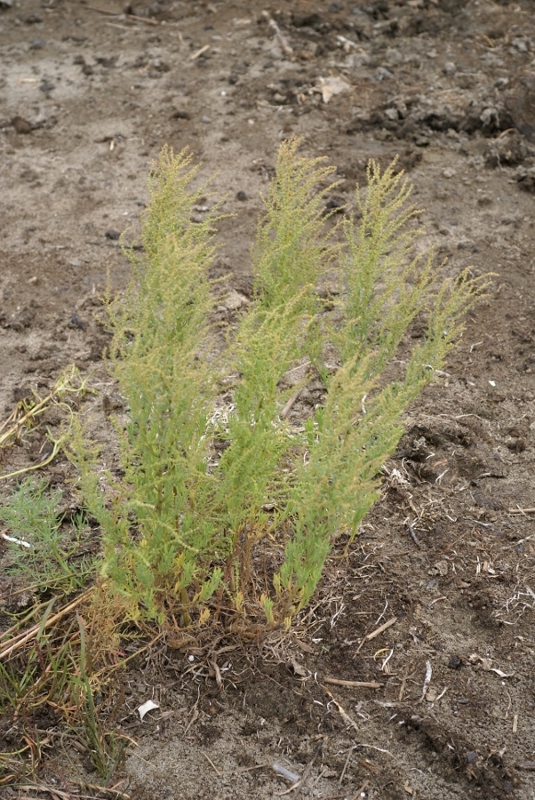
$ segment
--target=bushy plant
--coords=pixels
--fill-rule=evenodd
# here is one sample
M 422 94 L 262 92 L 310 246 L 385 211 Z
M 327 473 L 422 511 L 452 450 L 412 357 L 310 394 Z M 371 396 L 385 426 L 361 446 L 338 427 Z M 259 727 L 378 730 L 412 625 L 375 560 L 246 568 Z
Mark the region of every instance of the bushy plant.
M 94 570 L 93 557 L 82 554 L 87 532 L 83 515 L 76 515 L 67 524 L 58 510 L 62 490 L 51 490 L 46 481 L 29 478 L 23 480 L 0 506 L 0 522 L 5 524 L 9 533 L 7 540 L 9 553 L 6 568 L 6 574 L 25 577 L 36 590 L 42 593 L 53 591 L 57 594 L 69 594 L 82 588 Z
M 104 546 L 102 574 L 110 590 L 130 600 L 132 613 L 161 619 L 170 611 L 182 625 L 206 621 L 210 615 L 269 626 L 288 621 L 310 601 L 333 543 L 342 533 L 354 537 L 360 522 L 377 498 L 381 466 L 393 452 L 403 431 L 402 413 L 434 377 L 462 330 L 464 315 L 489 283 L 463 273 L 456 281 L 440 280 L 431 255 L 415 255 L 419 231 L 413 223 L 417 211 L 409 202 L 410 186 L 393 164 L 383 172 L 374 161 L 369 165 L 367 188 L 356 191 L 356 214 L 337 226 L 325 216 L 325 195 L 333 188 L 333 170 L 320 160 L 300 157 L 296 139 L 282 144 L 252 252 L 254 297 L 225 349 L 219 346 L 211 324 L 215 299 L 209 277 L 218 207 L 201 222 L 192 221 L 192 211 L 207 188 L 192 189 L 196 174 L 188 154 L 164 149 L 149 178 L 151 199 L 143 219 L 141 256 L 129 250 L 134 275 L 124 298 L 109 304 L 109 319 L 114 334 L 108 365 L 128 406 L 128 423 L 119 431 L 121 474 L 106 473 L 104 492 L 98 454 L 79 436 L 73 447 L 87 505 L 102 527 Z M 292 425 L 286 411 L 311 379 L 321 382 L 323 401 Z M 427 317 L 425 337 L 407 341 L 406 331 L 418 315 Z M 231 400 L 223 410 L 222 380 L 235 374 Z M 287 376 L 299 364 L 304 378 L 297 386 Z M 339 292 L 329 294 L 325 286 L 338 275 Z M 402 367 L 391 367 L 403 346 Z

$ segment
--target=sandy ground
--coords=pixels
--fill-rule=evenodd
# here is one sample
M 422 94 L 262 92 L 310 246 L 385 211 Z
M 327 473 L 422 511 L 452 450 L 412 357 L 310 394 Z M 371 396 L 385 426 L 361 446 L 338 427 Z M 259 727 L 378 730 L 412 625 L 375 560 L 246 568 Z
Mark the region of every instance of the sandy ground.
M 250 244 L 279 141 L 291 134 L 301 135 L 306 154 L 328 156 L 341 181 L 331 205 L 349 204 L 371 156 L 386 165 L 396 154 L 413 183 L 428 240 L 453 276 L 470 264 L 474 273 L 496 272 L 493 295 L 470 314 L 467 330 L 444 375 L 409 412 L 406 435 L 385 471 L 384 491 L 348 558 L 332 558 L 315 601 L 288 639 L 227 651 L 228 642 L 192 651 L 158 649 L 125 674 L 123 704 L 112 725 L 134 741 L 111 782 L 132 798 L 158 800 L 274 798 L 293 786 L 272 767 L 276 763 L 305 779 L 292 790 L 293 797 L 449 800 L 535 797 L 534 630 L 535 276 L 534 272 L 535 112 L 535 6 L 528 0 L 512 4 L 478 0 L 348 0 L 330 3 L 296 0 L 267 6 L 257 2 L 153 2 L 0 0 L 0 169 L 2 188 L 0 331 L 1 350 L 0 411 L 4 419 L 32 387 L 45 395 L 61 370 L 70 364 L 99 377 L 97 405 L 107 393 L 99 363 L 107 340 L 95 316 L 108 271 L 114 288 L 124 287 L 130 273 L 117 239 L 133 241 L 147 196 L 145 176 L 163 144 L 191 148 L 233 217 L 223 220 L 214 274 L 233 274 L 220 314 L 230 314 L 247 295 Z M 32 797 L 108 797 L 82 754 L 63 739 L 59 722 L 44 715 L 31 721 L 49 741 Z M 1 454 L 3 473 L 42 459 L 43 433 L 38 432 Z M 43 473 L 68 494 L 72 469 L 60 454 Z M 17 749 L 21 734 L 8 713 L 2 727 L 6 751 Z M 134 709 L 151 697 L 161 706 L 141 723 Z M 2 798 L 28 797 L 25 788 L 0 787 Z M 324 682 L 328 680 L 380 683 L 379 689 Z M 215 680 L 214 660 L 224 678 L 220 688 Z M 9 605 L 7 579 L 1 601 Z M 390 620 L 382 634 L 368 636 Z M 3 483 L 4 498 L 14 482 Z

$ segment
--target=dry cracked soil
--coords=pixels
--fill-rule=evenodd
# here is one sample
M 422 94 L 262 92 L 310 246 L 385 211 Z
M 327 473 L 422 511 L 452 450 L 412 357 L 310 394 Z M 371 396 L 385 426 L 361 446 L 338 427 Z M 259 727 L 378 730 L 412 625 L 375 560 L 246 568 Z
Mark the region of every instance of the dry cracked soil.
M 162 145 L 191 148 L 206 177 L 216 172 L 213 189 L 224 197 L 219 250 L 213 274 L 228 275 L 218 312 L 223 322 L 248 302 L 251 240 L 280 141 L 292 134 L 303 137 L 303 153 L 329 158 L 341 182 L 328 202 L 331 208 L 350 207 L 370 157 L 386 165 L 396 155 L 411 180 L 427 239 L 452 276 L 468 265 L 474 273 L 495 272 L 492 294 L 470 313 L 465 332 L 445 371 L 406 415 L 406 434 L 385 470 L 382 498 L 366 519 L 350 553 L 334 553 L 312 605 L 289 635 L 246 646 L 227 641 L 188 649 L 156 646 L 122 673 L 122 704 L 108 724 L 130 739 L 122 761 L 106 786 L 93 771 L 83 745 L 64 732 L 51 710 L 37 712 L 32 724 L 44 743 L 37 777 L 0 784 L 1 798 L 131 798 L 135 800 L 267 799 L 275 797 L 394 800 L 534 799 L 535 795 L 534 635 L 535 275 L 535 4 L 530 0 L 344 0 L 321 3 L 315 0 L 199 2 L 179 0 L 0 0 L 0 168 L 2 183 L 0 250 L 0 413 L 4 420 L 33 388 L 44 397 L 62 369 L 73 363 L 98 387 L 93 403 L 105 426 L 115 396 L 100 365 L 107 339 L 97 317 L 107 272 L 115 289 L 124 288 L 130 272 L 118 236 L 133 240 L 147 199 L 146 176 Z M 40 427 L 1 452 L 3 474 L 41 462 L 47 437 Z M 69 499 L 73 470 L 60 453 L 42 472 Z M 4 754 L 21 748 L 21 723 L 7 711 L 1 729 Z M 3 629 L 9 625 L 11 577 L 1 577 Z M 160 705 L 141 722 L 135 708 L 149 698 Z M 0 486 L 4 500 L 15 484 L 13 478 Z

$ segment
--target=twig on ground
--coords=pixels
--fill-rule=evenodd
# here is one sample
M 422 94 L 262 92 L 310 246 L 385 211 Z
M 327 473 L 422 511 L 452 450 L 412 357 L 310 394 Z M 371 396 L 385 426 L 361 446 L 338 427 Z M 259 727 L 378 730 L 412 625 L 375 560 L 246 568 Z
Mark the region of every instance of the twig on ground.
M 285 778 L 294 784 L 299 782 L 301 778 L 298 774 L 293 773 L 282 765 L 275 763 L 272 765 L 275 772 L 279 775 Z
M 341 704 L 337 701 L 329 690 L 324 686 L 323 687 L 324 691 L 328 694 L 344 721 L 352 727 L 358 732 L 360 732 L 357 724 L 347 713 Z
M 194 61 L 196 60 L 210 49 L 210 46 L 211 45 L 207 44 L 202 47 L 190 55 L 190 60 Z
M 426 672 L 422 691 L 422 695 L 420 701 L 421 703 L 425 698 L 426 694 L 431 681 L 432 673 L 432 667 L 430 661 L 426 661 Z
M 384 683 L 365 681 L 356 681 L 346 680 L 328 677 L 324 677 L 323 681 L 328 684 L 354 688 L 358 687 L 363 688 L 378 689 L 383 687 Z
M 199 711 L 198 706 L 200 698 L 200 690 L 198 690 L 198 695 L 197 700 L 194 705 L 192 709 L 190 719 L 184 732 L 183 738 L 185 738 L 190 728 L 193 724 L 199 717 Z
M 119 17 L 125 19 L 129 19 L 133 21 L 151 25 L 160 25 L 159 21 L 151 18 L 142 17 L 132 14 L 120 12 L 113 12 L 108 10 L 102 9 L 95 7 L 86 5 L 85 8 L 94 12 L 109 16 L 115 17 Z
M 295 55 L 293 50 L 286 40 L 279 27 L 275 21 L 268 12 L 264 10 L 262 14 L 267 21 L 270 28 L 274 31 L 275 35 L 279 42 L 284 53 L 288 58 L 292 58 Z
M 280 413 L 280 418 L 285 419 L 288 415 L 293 406 L 299 397 L 300 391 L 291 396 Z
M 88 5 L 85 5 L 85 8 L 92 11 L 105 15 L 110 16 L 123 16 L 123 12 L 113 12 L 108 10 L 102 9 Z
M 160 24 L 159 21 L 151 18 L 146 18 L 131 14 L 125 14 L 125 17 L 133 21 L 151 25 L 156 26 Z
M 223 774 L 219 771 L 213 762 L 207 754 L 203 751 L 201 751 L 203 755 L 212 767 L 214 771 L 218 777 L 222 777 Z
M 351 800 L 358 800 L 362 795 L 365 789 L 370 785 L 370 781 L 366 780 L 357 791 Z
M 379 775 L 380 771 L 377 769 L 369 762 L 366 759 L 359 756 L 355 756 L 355 760 L 359 763 L 359 765 L 366 769 L 370 772 L 375 776 Z
M 114 787 L 103 787 L 87 783 L 83 784 L 88 788 L 106 794 L 106 793 L 111 794 L 116 797 L 120 798 L 120 800 L 130 800 L 130 795 L 126 793 L 122 792 Z M 124 783 L 124 779 L 117 784 L 120 785 L 120 783 Z
M 75 796 L 80 798 L 87 797 L 87 795 L 76 793 L 76 796 L 71 792 L 59 790 L 56 786 L 50 787 L 43 784 L 27 784 L 16 787 L 21 790 L 48 794 L 53 798 L 65 798 L 65 800 L 71 800 Z M 93 790 L 100 795 L 110 795 L 121 800 L 130 800 L 131 796 L 112 787 L 104 787 L 84 782 L 81 787 Z M 27 800 L 34 800 L 27 796 Z
M 429 604 L 430 607 L 434 605 L 436 603 L 440 601 L 448 599 L 446 595 L 441 595 L 443 596 L 440 596 L 431 601 Z
M 409 532 L 412 539 L 419 549 L 420 547 L 421 549 L 421 545 L 418 539 L 415 534 L 413 526 L 407 521 L 406 520 L 405 524 L 408 529 Z
M 361 642 L 357 649 L 357 653 L 366 641 L 370 641 L 372 640 L 389 628 L 397 622 L 397 617 L 393 617 L 384 623 L 372 632 L 366 635 Z
M 320 741 L 317 746 L 313 754 L 312 758 L 306 767 L 304 771 L 302 776 L 299 781 L 283 792 L 278 795 L 282 797 L 289 794 L 295 791 L 299 792 L 305 785 L 310 775 L 313 766 L 317 757 L 321 751 L 323 743 L 323 741 Z
M 65 798 L 65 800 L 72 800 L 72 793 L 59 790 L 57 787 L 48 787 L 42 784 L 29 784 L 27 785 L 20 785 L 16 788 L 23 791 L 29 791 L 49 794 L 53 798 Z M 26 800 L 32 800 L 28 796 Z M 19 797 L 25 797 L 20 795 L 19 795 Z
M 352 754 L 356 747 L 356 745 L 353 745 L 348 752 L 342 771 L 338 780 L 338 783 L 341 784 L 345 775 Z
M 406 685 L 406 682 L 408 677 L 408 673 L 406 671 L 401 681 L 401 682 L 398 695 L 398 700 L 400 703 L 403 699 L 404 694 Z

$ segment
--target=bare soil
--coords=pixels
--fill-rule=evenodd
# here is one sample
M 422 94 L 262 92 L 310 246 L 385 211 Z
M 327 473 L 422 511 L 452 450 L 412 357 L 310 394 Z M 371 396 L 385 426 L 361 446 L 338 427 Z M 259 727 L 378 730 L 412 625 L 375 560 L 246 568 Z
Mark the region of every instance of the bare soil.
M 396 154 L 414 185 L 428 239 L 453 275 L 469 264 L 475 273 L 496 272 L 493 295 L 471 313 L 465 333 L 445 372 L 409 412 L 406 435 L 385 471 L 384 492 L 350 551 L 334 554 L 314 603 L 289 635 L 246 646 L 228 640 L 190 650 L 162 646 L 138 658 L 123 675 L 124 701 L 112 724 L 133 740 L 111 782 L 117 792 L 102 791 L 86 757 L 64 741 L 55 716 L 42 714 L 34 722 L 48 745 L 34 788 L 0 787 L 1 797 L 117 797 L 119 791 L 139 800 L 263 799 L 276 797 L 459 800 L 535 797 L 534 633 L 535 281 L 534 263 L 535 119 L 535 5 L 529 0 L 512 3 L 481 0 L 345 0 L 329 3 L 298 0 L 265 5 L 257 0 L 224 2 L 91 0 L 0 0 L 0 165 L 2 193 L 0 340 L 2 344 L 0 414 L 5 419 L 32 387 L 43 395 L 70 362 L 100 378 L 94 408 L 111 403 L 100 363 L 106 337 L 94 315 L 109 271 L 114 287 L 124 287 L 129 269 L 118 242 L 120 232 L 131 242 L 147 198 L 146 173 L 163 144 L 192 148 L 205 176 L 218 172 L 212 189 L 226 196 L 220 250 L 214 273 L 234 276 L 221 303 L 222 320 L 247 300 L 250 244 L 279 141 L 291 134 L 301 135 L 306 154 L 327 156 L 342 179 L 330 207 L 349 205 L 370 156 L 386 165 Z M 42 460 L 43 430 L 2 453 L 2 473 Z M 72 467 L 59 455 L 43 473 L 69 496 Z M 160 706 L 141 722 L 135 708 L 149 698 Z M 296 785 L 275 772 L 276 763 L 303 779 Z M 1 748 L 16 749 L 16 723 Z M 2 604 L 9 611 L 9 580 L 4 580 Z

